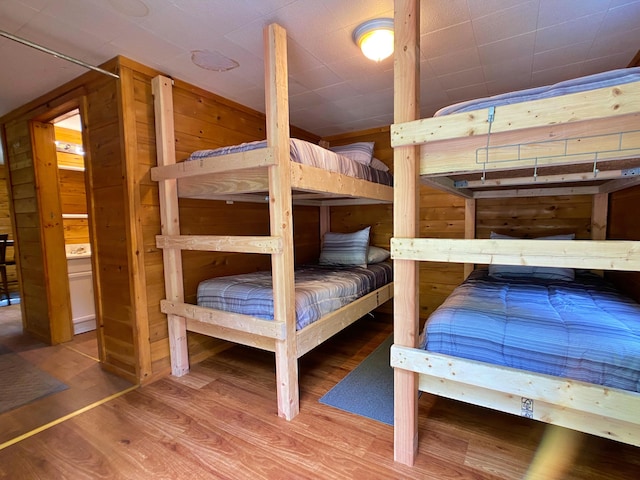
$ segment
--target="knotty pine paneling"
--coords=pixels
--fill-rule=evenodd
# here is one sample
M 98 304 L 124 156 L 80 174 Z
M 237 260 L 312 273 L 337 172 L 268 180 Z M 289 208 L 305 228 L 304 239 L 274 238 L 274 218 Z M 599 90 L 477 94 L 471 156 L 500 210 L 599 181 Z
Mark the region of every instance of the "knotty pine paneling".
M 27 118 L 8 119 L 3 117 L 0 122 L 4 131 L 6 164 L 4 170 L 9 180 L 3 184 L 11 190 L 11 196 L 7 190 L 7 197 L 14 203 L 7 211 L 13 210 L 14 220 L 13 238 L 15 243 L 14 254 L 17 264 L 15 272 L 19 268 L 21 306 L 24 318 L 23 323 L 26 331 L 45 342 L 51 342 L 50 307 L 48 300 L 47 278 L 43 269 L 44 260 L 41 242 L 41 226 L 39 213 L 31 137 Z M 15 186 L 17 197 L 11 197 Z
M 628 189 L 609 194 L 609 211 L 608 220 L 607 239 L 614 240 L 640 240 L 640 222 L 637 221 L 638 216 L 634 209 L 640 202 L 640 186 L 636 186 Z M 619 288 L 640 303 L 640 272 L 627 272 L 607 271 L 604 276 L 615 283 Z
M 84 169 L 84 158 L 82 155 L 75 153 L 75 147 L 82 147 L 82 133 L 78 131 L 58 126 L 54 126 L 55 135 L 56 141 L 63 145 L 68 144 L 70 148 L 66 151 L 62 151 L 60 147 L 58 147 L 57 154 L 58 167 L 71 167 L 79 169 Z
M 97 313 L 101 327 L 101 338 L 103 354 L 103 365 L 109 370 L 135 382 L 140 379 L 137 337 L 136 299 L 131 286 L 133 274 L 130 263 L 130 240 L 127 230 L 128 197 L 125 172 L 124 139 L 119 98 L 120 92 L 117 82 L 102 78 L 99 83 L 93 85 L 86 98 L 86 114 L 84 118 L 87 128 L 88 145 L 84 145 L 87 153 L 86 172 L 90 194 L 87 209 L 92 219 L 93 236 L 92 249 L 94 264 L 94 280 L 98 302 Z M 121 79 L 124 88 L 125 79 Z
M 8 181 L 7 176 L 6 165 L 0 165 L 0 233 L 9 235 L 9 239 L 14 239 L 9 202 L 9 192 L 7 186 Z M 16 266 L 12 265 L 6 267 L 7 273 L 7 278 L 10 283 L 14 283 L 17 282 L 17 275 Z M 9 259 L 13 259 L 15 255 L 14 252 L 14 247 L 7 247 L 6 258 Z
M 59 169 L 60 196 L 62 209 L 63 214 L 86 214 L 87 210 L 86 193 L 84 171 Z
M 592 199 L 591 195 L 579 195 L 577 196 L 560 196 L 525 198 L 495 199 L 481 199 L 477 201 L 476 234 L 477 238 L 489 238 L 490 231 L 524 238 L 532 238 L 551 235 L 574 233 L 577 239 L 591 239 L 591 221 Z

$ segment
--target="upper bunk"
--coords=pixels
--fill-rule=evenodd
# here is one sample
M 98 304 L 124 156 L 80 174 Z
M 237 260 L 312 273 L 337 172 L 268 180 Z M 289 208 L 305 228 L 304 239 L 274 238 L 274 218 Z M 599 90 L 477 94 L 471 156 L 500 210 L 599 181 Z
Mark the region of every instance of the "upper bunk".
M 640 68 L 629 68 L 581 78 L 553 85 L 458 104 L 441 110 L 434 117 L 394 124 L 391 129 L 392 147 L 419 146 L 419 171 L 421 182 L 467 198 L 609 193 L 640 183 Z
M 212 151 L 195 152 L 189 159 L 175 164 L 152 169 L 152 180 L 174 178 L 178 180 L 178 197 L 262 203 L 268 201 L 269 191 L 268 167 L 276 164 L 276 147 L 268 147 L 265 142 L 257 142 L 249 146 L 242 144 L 224 154 Z M 286 164 L 290 174 L 293 203 L 311 205 L 336 205 L 374 203 L 392 203 L 393 196 L 391 175 L 356 162 L 322 147 L 292 137 L 290 141 L 290 159 Z
M 151 169 L 151 178 L 157 181 L 175 179 L 179 198 L 190 198 L 267 203 L 270 197 L 281 194 L 271 178 L 278 169 L 284 171 L 285 182 L 290 190 L 293 204 L 326 206 L 393 202 L 393 181 L 390 174 L 359 163 L 315 144 L 290 138 L 287 57 L 286 41 L 275 41 L 275 36 L 287 37 L 283 28 L 274 24 L 272 29 L 265 30 L 265 106 L 268 120 L 266 141 L 223 148 L 222 152 L 201 151 L 191 155 L 192 159 L 176 161 L 173 119 L 172 80 L 161 75 L 153 80 L 156 117 L 156 129 L 163 133 L 164 146 L 158 150 L 159 166 Z M 345 165 L 350 162 L 358 165 Z

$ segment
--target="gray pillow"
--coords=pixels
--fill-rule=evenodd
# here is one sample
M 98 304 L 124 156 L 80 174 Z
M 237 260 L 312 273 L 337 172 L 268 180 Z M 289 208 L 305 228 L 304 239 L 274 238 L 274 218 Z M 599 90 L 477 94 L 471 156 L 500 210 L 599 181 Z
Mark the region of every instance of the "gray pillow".
M 555 280 L 573 281 L 575 277 L 575 271 L 571 268 L 549 267 L 544 267 L 525 265 L 497 265 L 491 264 L 489 267 L 489 275 L 498 278 L 537 278 Z M 568 234 L 566 235 L 556 235 L 536 238 L 536 240 L 573 240 L 576 234 Z M 518 239 L 515 237 L 491 232 L 490 239 Z
M 367 266 L 369 244 L 370 226 L 353 233 L 339 233 L 329 232 L 325 234 L 322 249 L 319 260 L 319 265 L 336 265 Z
M 370 166 L 375 169 L 387 172 L 389 171 L 389 167 L 383 162 L 377 158 L 373 157 L 371 161 Z
M 390 251 L 383 248 L 378 247 L 374 246 L 369 246 L 368 259 L 368 264 L 373 264 L 382 262 L 386 260 L 390 257 Z
M 365 165 L 370 165 L 373 156 L 374 142 L 357 142 L 347 145 L 330 147 L 330 150 L 346 157 L 352 160 Z

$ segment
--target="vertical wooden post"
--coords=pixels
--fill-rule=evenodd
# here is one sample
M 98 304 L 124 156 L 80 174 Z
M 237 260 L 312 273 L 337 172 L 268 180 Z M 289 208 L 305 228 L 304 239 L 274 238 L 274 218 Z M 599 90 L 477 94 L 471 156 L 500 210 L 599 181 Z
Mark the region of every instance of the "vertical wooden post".
M 591 240 L 606 240 L 607 228 L 608 204 L 608 193 L 601 193 L 593 195 L 591 227 Z
M 152 81 L 152 90 L 154 101 L 157 157 L 159 166 L 175 163 L 175 149 L 174 126 L 172 91 L 172 80 L 162 76 L 156 76 Z M 168 321 L 172 374 L 176 376 L 181 376 L 189 372 L 188 346 L 187 342 L 186 319 L 178 315 L 168 314 Z M 161 235 L 180 235 L 177 183 L 176 179 L 159 180 L 159 192 L 161 223 Z M 177 248 L 163 248 L 163 258 L 166 298 L 171 301 L 184 302 L 183 270 L 182 265 L 181 250 Z
M 283 246 L 282 253 L 272 255 L 272 268 L 274 307 L 274 320 L 285 322 L 286 339 L 276 341 L 275 351 L 278 415 L 288 420 L 296 416 L 299 412 L 298 371 L 296 344 L 296 334 L 292 203 L 291 193 L 289 119 L 286 31 L 276 23 L 264 28 L 265 59 L 266 125 L 268 146 L 276 148 L 276 164 L 269 168 L 270 231 L 272 236 L 281 237 Z
M 419 117 L 419 25 L 420 21 L 419 0 L 395 0 L 394 121 L 398 123 L 414 120 Z M 407 146 L 394 149 L 394 238 L 417 238 L 419 233 L 419 180 L 418 147 Z M 394 369 L 394 460 L 412 466 L 417 450 L 417 404 L 418 386 L 416 373 L 398 368 Z M 411 347 L 417 347 L 419 309 L 418 270 L 419 265 L 416 261 L 394 260 L 394 344 Z
M 593 195 L 592 205 L 591 226 L 591 240 L 606 240 L 607 236 L 607 229 L 608 207 L 609 193 L 599 193 Z M 600 270 L 593 272 L 601 276 L 604 276 L 604 271 Z
M 321 243 L 326 233 L 330 231 L 330 206 L 321 205 L 319 208 L 320 239 Z
M 465 200 L 465 239 L 474 239 L 476 234 L 475 230 L 476 228 L 476 200 L 467 198 Z M 464 278 L 466 279 L 471 273 L 475 269 L 475 264 L 465 263 L 464 266 Z

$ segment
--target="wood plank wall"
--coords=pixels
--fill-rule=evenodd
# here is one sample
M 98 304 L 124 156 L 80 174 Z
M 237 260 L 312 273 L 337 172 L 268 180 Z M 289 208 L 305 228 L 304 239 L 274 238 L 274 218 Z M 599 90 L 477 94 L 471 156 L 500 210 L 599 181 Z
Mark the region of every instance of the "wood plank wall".
M 9 235 L 9 239 L 14 239 L 13 228 L 11 218 L 7 173 L 6 165 L 4 163 L 0 165 L 0 233 Z M 12 265 L 7 267 L 7 277 L 9 282 L 13 283 L 17 282 L 17 271 L 16 266 Z M 13 247 L 7 247 L 6 259 L 13 259 L 15 254 Z M 0 150 L 0 156 L 2 153 Z
M 92 248 L 94 283 L 94 293 L 99 300 L 96 312 L 101 333 L 99 346 L 102 352 L 103 368 L 136 382 L 140 376 L 139 365 L 140 352 L 136 340 L 137 331 L 136 300 L 132 287 L 133 274 L 130 258 L 131 243 L 127 228 L 128 197 L 123 115 L 120 105 L 121 92 L 118 84 L 125 84 L 124 79 L 118 82 L 106 77 L 100 77 L 88 88 L 83 117 L 85 128 L 86 172 L 90 194 L 88 198 L 88 209 L 92 222 Z M 121 68 L 118 61 L 118 72 Z
M 632 214 L 633 208 L 640 203 L 640 185 L 610 194 L 609 203 L 609 213 L 607 234 L 607 238 L 613 240 L 640 240 L 640 223 L 637 219 L 637 215 Z M 605 277 L 612 281 L 622 290 L 637 301 L 640 302 L 640 272 L 621 272 L 609 271 L 605 273 Z
M 88 214 L 86 196 L 85 175 L 84 170 L 84 157 L 72 151 L 64 151 L 58 148 L 57 157 L 59 171 L 60 193 L 62 214 Z M 63 218 L 65 244 L 83 244 L 90 243 L 88 219 L 84 218 Z M 82 132 L 56 126 L 54 128 L 56 140 L 67 144 L 82 146 Z M 67 169 L 63 167 L 69 167 L 74 169 Z
M 3 133 L 5 144 L 5 156 L 7 163 L 5 169 L 14 218 L 14 240 L 18 246 L 14 247 L 20 272 L 21 305 L 25 330 L 41 340 L 48 341 L 51 335 L 49 320 L 49 306 L 47 300 L 47 290 L 43 267 L 44 261 L 40 233 L 41 229 L 36 191 L 32 149 L 28 119 L 19 117 L 4 122 Z

